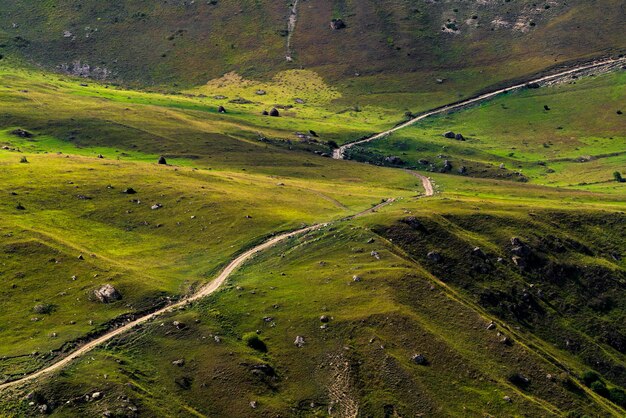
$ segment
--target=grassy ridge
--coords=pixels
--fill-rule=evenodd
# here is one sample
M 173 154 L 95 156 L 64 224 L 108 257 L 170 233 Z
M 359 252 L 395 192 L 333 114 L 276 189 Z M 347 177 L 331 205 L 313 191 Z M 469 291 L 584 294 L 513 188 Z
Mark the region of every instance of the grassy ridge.
M 623 184 L 613 182 L 613 171 L 623 171 L 626 124 L 626 118 L 617 111 L 626 108 L 625 94 L 626 72 L 621 72 L 580 79 L 570 83 L 538 89 L 529 89 L 501 96 L 475 107 L 447 115 L 430 118 L 381 140 L 366 145 L 366 150 L 385 155 L 398 155 L 409 164 L 437 170 L 442 168 L 444 159 L 451 160 L 454 173 L 462 166 L 466 167 L 468 176 L 518 179 L 520 173 L 534 183 L 555 187 L 567 187 L 593 191 L 602 191 L 619 195 L 623 194 Z M 467 141 L 443 138 L 442 134 L 448 131 L 462 133 Z M 420 164 L 419 160 L 427 160 L 430 164 Z
M 399 231 L 410 227 L 396 221 L 410 211 L 430 230 L 440 217 L 451 219 L 456 226 L 449 230 L 456 239 L 471 239 L 490 251 L 511 233 L 530 239 L 516 224 L 500 231 L 497 226 L 525 216 L 523 211 L 505 205 L 495 209 L 484 206 L 489 223 L 476 223 L 476 217 L 464 209 L 461 201 L 453 208 L 440 199 L 426 204 L 403 201 L 378 214 L 311 234 L 259 255 L 253 262 L 245 265 L 218 294 L 187 309 L 161 319 L 78 362 L 46 384 L 33 387 L 51 404 L 58 405 L 57 415 L 83 414 L 95 415 L 105 410 L 122 412 L 130 405 L 145 415 L 246 415 L 253 411 L 249 402 L 255 402 L 255 413 L 318 415 L 356 405 L 362 415 L 382 416 L 392 410 L 399 415 L 426 414 L 458 415 L 462 414 L 551 415 L 620 414 L 616 407 L 574 382 L 585 367 L 574 354 L 541 345 L 540 330 L 527 327 L 515 330 L 515 319 L 501 317 L 496 330 L 486 330 L 492 315 L 461 295 L 472 292 L 447 274 L 431 273 L 431 264 L 423 260 L 429 248 L 415 241 L 409 251 L 417 250 L 419 260 L 411 261 L 400 247 L 405 243 Z M 255 330 L 268 349 L 266 354 L 247 347 L 241 336 Z M 103 400 L 95 402 L 74 401 L 63 406 L 61 400 L 98 390 L 106 394 Z M 394 244 L 369 231 L 374 224 L 377 231 L 393 231 Z M 428 365 L 417 365 L 410 360 L 416 352 L 425 355 Z M 452 241 L 441 236 L 431 244 L 440 249 Z M 494 243 L 485 228 L 490 225 L 499 231 Z M 539 353 L 544 349 L 553 354 L 561 366 Z M 530 384 L 521 386 L 512 376 L 528 377 Z M 298 334 L 306 339 L 302 349 L 293 344 Z M 543 219 L 535 222 L 535 228 L 551 228 Z M 239 388 L 238 397 L 227 396 L 235 384 Z M 320 315 L 332 318 L 323 329 Z M 172 321 L 180 321 L 187 326 L 179 331 Z M 514 342 L 509 345 L 500 342 L 505 335 Z M 168 363 L 181 359 L 186 360 L 182 366 Z M 129 401 L 116 400 L 122 394 L 130 397 Z M 624 312 L 617 305 L 611 313 Z M 381 259 L 371 256 L 371 251 L 376 251 Z M 588 216 L 574 211 L 571 216 Z

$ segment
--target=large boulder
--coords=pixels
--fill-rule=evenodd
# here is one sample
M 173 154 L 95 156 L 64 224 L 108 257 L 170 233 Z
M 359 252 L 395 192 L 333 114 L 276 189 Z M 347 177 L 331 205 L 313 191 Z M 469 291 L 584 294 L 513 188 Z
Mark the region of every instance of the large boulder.
M 455 139 L 456 135 L 455 133 L 451 131 L 448 131 L 443 134 L 443 136 L 446 138 L 451 139 Z
M 12 131 L 11 134 L 24 138 L 30 138 L 34 136 L 31 132 L 25 130 L 20 128 L 19 128 Z
M 122 299 L 122 296 L 118 290 L 114 288 L 111 284 L 107 284 L 94 291 L 94 294 L 99 301 L 103 303 L 111 303 Z
M 275 108 L 272 108 L 270 112 L 269 111 L 269 116 L 274 117 L 279 117 L 280 115 L 279 111 Z
M 165 165 L 167 165 L 167 161 L 164 156 L 160 156 L 159 161 L 158 159 L 158 164 Z
M 330 28 L 333 30 L 338 30 L 346 28 L 346 26 L 345 22 L 341 19 L 340 18 L 338 19 L 332 19 L 330 23 Z

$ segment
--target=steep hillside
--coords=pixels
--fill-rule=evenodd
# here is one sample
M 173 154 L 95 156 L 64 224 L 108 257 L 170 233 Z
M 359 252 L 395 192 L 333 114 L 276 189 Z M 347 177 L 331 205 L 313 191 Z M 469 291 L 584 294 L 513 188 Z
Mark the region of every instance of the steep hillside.
M 623 1 L 605 0 L 592 3 L 578 0 L 538 3 L 530 1 L 417 1 L 399 0 L 266 2 L 233 0 L 148 2 L 139 1 L 109 2 L 90 0 L 66 0 L 41 2 L 4 0 L 0 2 L 1 54 L 20 56 L 51 69 L 78 75 L 145 85 L 198 85 L 232 71 L 254 78 L 264 78 L 280 70 L 303 67 L 317 71 L 327 80 L 356 96 L 370 95 L 362 103 L 385 99 L 387 107 L 439 103 L 501 81 L 532 73 L 565 61 L 622 52 L 626 46 L 623 35 Z M 390 92 L 420 93 L 416 96 L 389 98 Z M 331 19 L 340 19 L 346 27 L 331 28 Z
M 2 406 L 10 413 L 32 414 L 31 399 L 50 408 L 54 416 L 96 415 L 127 416 L 413 416 L 421 414 L 443 416 L 620 416 L 624 382 L 623 299 L 624 264 L 611 256 L 622 257 L 624 216 L 614 212 L 600 215 L 583 211 L 547 211 L 528 216 L 527 207 L 487 204 L 465 209 L 469 201 L 436 199 L 432 201 L 403 201 L 372 216 L 316 231 L 264 253 L 237 273 L 217 295 L 152 322 L 99 349 L 45 382 L 27 385 L 34 395 L 24 400 L 15 391 Z M 528 250 L 527 268 L 521 269 L 511 260 L 511 237 L 517 237 Z M 595 392 L 582 379 L 596 369 L 605 389 Z M 610 232 L 597 229 L 606 222 L 619 227 Z M 587 225 L 584 230 L 575 230 L 572 223 Z M 433 251 L 442 258 L 434 261 Z M 552 272 L 543 278 L 545 268 Z

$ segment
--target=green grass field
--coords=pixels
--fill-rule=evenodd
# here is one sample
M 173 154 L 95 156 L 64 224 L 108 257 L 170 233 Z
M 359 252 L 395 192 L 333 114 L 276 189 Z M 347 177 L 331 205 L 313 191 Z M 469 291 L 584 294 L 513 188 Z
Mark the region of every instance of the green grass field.
M 510 93 L 465 110 L 427 120 L 358 149 L 351 157 L 375 164 L 328 159 L 333 146 L 391 128 L 408 111 L 422 111 L 542 70 L 558 63 L 616 52 L 624 45 L 618 30 L 620 2 L 606 0 L 602 11 L 580 1 L 537 6 L 525 1 L 507 5 L 434 3 L 325 1 L 300 4 L 299 31 L 293 36 L 295 64 L 284 63 L 283 29 L 289 4 L 230 1 L 156 4 L 128 1 L 119 10 L 104 3 L 0 2 L 7 12 L 0 17 L 0 371 L 0 384 L 54 363 L 83 342 L 131 318 L 193 293 L 239 254 L 278 233 L 318 223 L 330 223 L 319 230 L 287 240 L 247 261 L 216 294 L 156 319 L 102 345 L 56 373 L 1 393 L 0 416 L 226 416 L 623 416 L 626 358 L 624 317 L 626 184 L 613 181 L 626 162 L 625 71 L 580 78 L 571 83 Z M 48 71 L 69 59 L 97 57 L 106 68 L 115 62 L 115 76 L 97 81 Z M 376 165 L 392 154 L 433 179 L 436 195 L 422 199 L 422 181 L 401 169 Z M 110 283 L 123 295 L 121 301 L 99 303 L 93 291 Z M 375 212 L 349 221 L 345 219 L 392 197 L 396 201 Z M 348 21 L 345 31 L 328 31 L 330 16 Z M 442 138 L 447 130 L 463 133 L 467 141 Z M 459 33 L 441 33 L 441 25 L 460 28 Z M 451 173 L 438 172 L 446 159 L 452 163 Z M 281 117 L 262 115 L 276 106 Z M 589 36 L 602 14 L 604 25 Z
M 441 170 L 444 160 L 450 160 L 455 174 L 462 165 L 467 168 L 467 175 L 475 177 L 519 179 L 518 172 L 537 185 L 602 192 L 623 196 L 626 184 L 613 181 L 614 171 L 624 172 L 626 141 L 626 118 L 617 112 L 626 107 L 626 72 L 621 72 L 578 79 L 574 82 L 538 89 L 529 89 L 504 95 L 472 108 L 424 120 L 412 127 L 395 133 L 385 139 L 364 145 L 367 150 L 378 155 L 397 155 L 408 164 L 426 169 Z M 466 141 L 445 138 L 441 135 L 448 131 L 462 133 Z M 419 160 L 426 160 L 430 164 L 421 164 Z

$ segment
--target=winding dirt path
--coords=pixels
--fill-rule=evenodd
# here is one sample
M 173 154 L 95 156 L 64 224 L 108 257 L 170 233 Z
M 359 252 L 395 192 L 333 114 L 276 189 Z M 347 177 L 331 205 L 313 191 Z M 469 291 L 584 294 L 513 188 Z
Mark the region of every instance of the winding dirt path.
M 431 180 L 427 177 L 415 171 L 414 171 L 406 169 L 404 171 L 414 176 L 421 180 L 423 186 L 425 191 L 423 196 L 430 197 L 434 195 L 434 187 Z
M 398 125 L 390 129 L 361 140 L 345 144 L 333 152 L 333 158 L 338 159 L 344 159 L 346 150 L 356 145 L 371 142 L 384 137 L 397 131 L 413 125 L 422 120 L 432 116 L 460 109 L 465 107 L 494 97 L 500 94 L 520 89 L 530 84 L 538 84 L 557 81 L 560 79 L 576 73 L 584 71 L 622 63 L 626 63 L 626 57 L 614 59 L 612 58 L 593 62 L 588 64 L 577 66 L 568 70 L 526 81 L 509 87 L 503 88 L 452 104 L 443 106 L 424 113 L 404 123 Z
M 163 314 L 171 312 L 190 303 L 215 293 L 230 275 L 256 254 L 270 248 L 287 239 L 323 228 L 331 223 L 320 223 L 278 235 L 246 251 L 230 262 L 215 279 L 201 288 L 194 294 L 176 303 L 141 317 L 112 330 L 80 347 L 62 359 L 38 371 L 13 381 L 0 384 L 0 390 L 21 385 L 61 369 L 77 358 L 87 353 L 102 344 L 122 334 Z M 491 98 L 499 94 L 521 88 L 530 83 L 539 83 L 553 81 L 568 75 L 583 71 L 617 63 L 626 62 L 626 58 L 599 61 L 547 76 L 539 78 L 481 95 L 464 101 L 434 109 L 393 128 L 365 139 L 346 144 L 334 151 L 333 159 L 343 159 L 346 150 L 352 146 L 376 140 L 413 124 L 428 117 L 464 107 L 477 102 Z M 428 177 L 411 170 L 404 170 L 422 181 L 426 196 L 434 196 L 433 184 Z M 340 220 L 350 220 L 374 212 L 396 200 L 388 199 L 371 208 Z M 298 1 L 295 0 L 288 28 L 293 29 L 295 25 Z M 288 48 L 292 47 L 288 39 Z
M 243 253 L 229 263 L 214 280 L 202 287 L 194 294 L 178 302 L 141 317 L 112 330 L 80 347 L 69 355 L 50 365 L 38 371 L 13 381 L 0 384 L 0 390 L 20 385 L 28 382 L 63 368 L 75 359 L 85 354 L 100 345 L 122 334 L 163 314 L 171 312 L 192 302 L 203 298 L 216 292 L 231 274 L 256 254 L 270 248 L 283 241 L 293 237 L 317 230 L 326 226 L 331 223 L 320 223 L 278 235 L 262 243 Z M 381 208 L 394 202 L 396 199 L 388 199 L 379 204 L 356 214 L 341 219 L 340 221 L 350 220 L 376 211 Z

